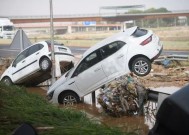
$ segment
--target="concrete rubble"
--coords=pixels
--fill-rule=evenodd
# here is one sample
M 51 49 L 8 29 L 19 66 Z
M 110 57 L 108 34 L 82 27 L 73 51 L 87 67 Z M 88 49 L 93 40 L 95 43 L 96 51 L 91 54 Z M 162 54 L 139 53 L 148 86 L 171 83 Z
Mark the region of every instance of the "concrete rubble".
M 144 111 L 143 109 L 144 105 L 147 100 L 147 90 L 137 77 L 131 73 L 124 76 L 122 76 L 105 85 L 102 89 L 101 87 L 100 93 L 97 98 L 98 103 L 101 105 L 103 112 L 115 117 L 119 117 L 125 115 L 143 115 Z

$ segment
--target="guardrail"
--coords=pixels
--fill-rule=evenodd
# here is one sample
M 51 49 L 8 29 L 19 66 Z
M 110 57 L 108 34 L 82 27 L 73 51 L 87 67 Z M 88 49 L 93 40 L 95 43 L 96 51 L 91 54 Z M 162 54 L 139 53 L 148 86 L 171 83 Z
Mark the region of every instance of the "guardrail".
M 171 63 L 175 61 L 177 64 L 180 64 L 181 60 L 183 62 L 184 61 L 189 62 L 189 55 L 169 55 L 167 56 L 160 56 L 158 59 L 154 60 L 154 63 L 158 64 L 162 64 L 164 67 L 168 67 L 172 64 Z
M 166 56 L 161 56 L 153 62 L 160 62 L 165 60 L 169 60 L 172 61 L 170 60 L 184 61 L 189 61 L 189 55 L 170 55 Z

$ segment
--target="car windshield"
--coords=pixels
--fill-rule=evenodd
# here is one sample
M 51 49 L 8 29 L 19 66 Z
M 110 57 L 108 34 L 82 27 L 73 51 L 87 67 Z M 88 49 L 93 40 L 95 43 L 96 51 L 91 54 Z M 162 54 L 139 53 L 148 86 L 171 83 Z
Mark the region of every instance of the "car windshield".
M 3 26 L 3 30 L 6 31 L 13 31 L 13 26 Z

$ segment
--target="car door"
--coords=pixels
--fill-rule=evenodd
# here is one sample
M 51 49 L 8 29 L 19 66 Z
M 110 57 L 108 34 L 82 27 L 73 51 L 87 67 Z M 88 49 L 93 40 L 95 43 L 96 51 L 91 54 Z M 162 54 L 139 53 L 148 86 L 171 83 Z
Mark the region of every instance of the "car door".
M 73 72 L 73 77 L 75 77 L 75 83 L 77 87 L 84 95 L 90 92 L 103 83 L 106 79 L 106 77 L 102 68 L 101 61 L 102 60 L 100 54 L 99 50 L 95 51 L 90 54 L 85 58 L 84 58 L 78 66 L 74 73 Z
M 33 72 L 39 69 L 38 58 L 41 58 L 36 55 L 39 55 L 39 50 L 42 48 L 38 46 L 40 45 L 34 45 L 32 46 L 24 51 L 20 54 L 18 56 L 13 63 L 13 74 L 12 72 L 13 82 L 19 83 L 24 81 L 23 80 L 23 79 L 30 75 Z
M 33 45 L 29 48 L 28 52 L 28 56 L 26 57 L 24 62 L 26 66 L 25 67 L 23 70 L 24 71 L 24 75 L 26 76 L 30 75 L 30 74 L 35 72 L 36 71 L 40 69 L 39 64 L 39 62 L 38 62 L 40 58 L 41 54 L 40 50 L 42 49 L 41 44 L 35 44 L 37 45 Z
M 117 76 L 119 74 L 124 72 L 125 71 L 126 61 L 126 56 L 127 50 L 126 43 L 121 41 L 117 41 L 106 45 L 100 49 L 100 50 L 103 60 L 102 66 L 105 73 L 108 78 L 110 79 Z M 121 48 L 124 47 L 126 48 Z
M 27 57 L 29 48 L 23 51 L 23 52 L 19 54 L 13 62 L 12 67 L 12 71 L 11 76 L 12 74 L 12 80 L 13 82 L 17 82 L 18 83 L 20 79 L 24 76 L 25 72 L 24 74 L 23 69 L 24 69 L 26 65 L 25 64 L 25 58 Z

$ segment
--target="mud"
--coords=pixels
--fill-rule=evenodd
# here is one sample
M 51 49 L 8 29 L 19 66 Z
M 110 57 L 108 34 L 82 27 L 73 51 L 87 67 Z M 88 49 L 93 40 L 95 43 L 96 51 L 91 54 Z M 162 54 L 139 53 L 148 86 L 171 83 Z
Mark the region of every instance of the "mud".
M 100 109 L 98 104 L 94 105 L 91 105 L 91 96 L 90 94 L 86 96 L 85 97 L 85 103 L 83 103 L 70 107 L 73 109 L 79 110 L 84 112 L 89 118 L 95 121 L 100 124 L 103 124 L 109 126 L 117 127 L 124 131 L 134 131 L 138 134 L 141 135 L 145 135 L 148 133 L 149 129 L 148 125 L 145 124 L 145 117 L 143 116 L 132 116 L 134 117 L 124 116 L 119 118 L 115 118 L 108 115 L 104 113 L 101 113 Z M 46 90 L 49 88 L 31 87 L 30 87 L 26 89 L 28 92 L 37 94 L 41 95 L 45 97 L 46 95 Z M 63 108 L 66 106 L 60 105 L 57 107 Z M 98 91 L 97 90 L 96 95 L 98 95 Z
M 34 87 L 28 87 L 27 90 L 29 93 L 33 93 L 38 94 L 42 96 L 46 97 L 46 90 L 45 89 L 47 88 Z
M 152 70 L 151 73 L 147 76 L 140 78 L 143 83 L 145 86 L 146 87 L 170 87 L 168 86 L 182 87 L 188 83 L 189 83 L 189 62 L 187 62 L 183 65 L 174 65 L 174 67 L 169 68 L 165 68 L 161 65 L 157 65 L 153 64 Z
M 99 112 L 99 107 L 98 109 L 95 105 L 91 105 L 86 103 L 82 103 L 74 106 L 71 108 L 85 112 L 88 117 L 93 120 L 100 124 L 103 124 L 108 126 L 117 127 L 121 129 L 122 131 L 133 132 L 133 131 L 137 133 L 139 135 L 144 135 L 148 134 L 149 129 L 148 125 L 145 124 L 145 117 L 143 116 L 132 116 L 134 117 L 125 116 L 118 118 L 112 117 L 104 113 L 103 114 Z M 63 105 L 59 105 L 60 108 L 64 108 L 64 106 Z

